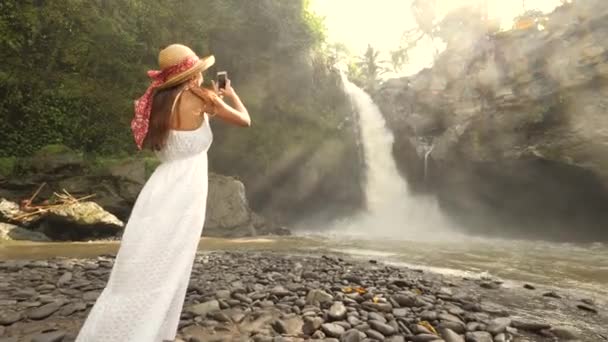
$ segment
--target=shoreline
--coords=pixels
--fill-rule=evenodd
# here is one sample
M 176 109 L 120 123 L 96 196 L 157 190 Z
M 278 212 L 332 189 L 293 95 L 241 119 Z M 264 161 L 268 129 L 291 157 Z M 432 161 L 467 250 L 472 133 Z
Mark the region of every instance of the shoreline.
M 475 279 L 445 275 L 334 254 L 318 255 L 295 255 L 287 253 L 258 251 L 238 252 L 211 251 L 197 254 L 182 319 L 180 334 L 184 337 L 197 337 L 201 341 L 248 341 L 265 341 L 283 335 L 283 341 L 306 341 L 319 330 L 331 342 L 330 335 L 351 330 L 351 336 L 364 331 L 368 338 L 381 330 L 388 341 L 423 341 L 424 333 L 417 323 L 424 319 L 438 331 L 454 337 L 445 341 L 460 341 L 445 329 L 464 336 L 468 333 L 467 341 L 486 341 L 482 339 L 471 339 L 475 334 L 487 337 L 486 330 L 499 322 L 510 320 L 509 325 L 494 335 L 494 340 L 521 335 L 518 341 L 554 341 L 550 334 L 576 334 L 580 341 L 603 341 L 608 335 L 606 302 L 592 302 L 566 290 L 558 292 L 539 288 L 534 290 L 504 287 L 499 280 Z M 4 327 L 0 337 L 19 337 L 18 341 L 28 341 L 41 330 L 50 329 L 69 336 L 60 341 L 70 341 L 105 283 L 113 261 L 111 256 L 104 255 L 94 258 L 56 258 L 34 261 L 0 261 L 0 268 L 5 276 L 0 287 L 0 316 Z M 246 321 L 244 316 L 252 315 L 269 318 L 263 325 L 258 321 L 255 331 L 247 331 L 255 321 Z M 305 303 L 312 292 L 328 300 L 320 303 Z M 44 319 L 31 319 L 32 312 L 43 310 L 52 310 Z M 346 309 L 346 316 L 331 318 L 332 309 Z M 362 287 L 366 294 L 346 293 L 345 289 Z M 553 332 L 540 332 L 543 323 L 551 325 Z M 11 315 L 21 318 L 11 325 L 6 324 Z M 315 329 L 307 334 L 301 328 L 312 324 Z M 207 313 L 203 308 L 217 304 L 217 309 Z M 235 314 L 244 320 L 223 319 Z M 66 283 L 59 280 L 65 278 L 68 272 L 70 278 Z M 552 292 L 552 298 L 542 295 Z M 325 325 L 316 326 L 320 319 Z

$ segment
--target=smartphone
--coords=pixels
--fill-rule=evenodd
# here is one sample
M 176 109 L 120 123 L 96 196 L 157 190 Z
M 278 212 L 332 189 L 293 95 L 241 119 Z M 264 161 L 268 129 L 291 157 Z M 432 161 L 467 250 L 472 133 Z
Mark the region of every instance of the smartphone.
M 225 89 L 226 85 L 227 77 L 227 71 L 221 71 L 217 73 L 217 80 L 218 88 L 221 89 Z

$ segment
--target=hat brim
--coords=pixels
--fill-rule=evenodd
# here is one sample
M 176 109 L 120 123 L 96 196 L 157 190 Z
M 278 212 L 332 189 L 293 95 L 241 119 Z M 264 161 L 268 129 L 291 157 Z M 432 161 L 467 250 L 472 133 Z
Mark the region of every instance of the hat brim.
M 214 65 L 215 61 L 215 56 L 211 55 L 200 60 L 191 68 L 179 74 L 172 77 L 156 89 L 164 89 L 172 87 L 182 83 L 187 80 L 194 75 L 199 72 L 201 72 L 209 68 Z

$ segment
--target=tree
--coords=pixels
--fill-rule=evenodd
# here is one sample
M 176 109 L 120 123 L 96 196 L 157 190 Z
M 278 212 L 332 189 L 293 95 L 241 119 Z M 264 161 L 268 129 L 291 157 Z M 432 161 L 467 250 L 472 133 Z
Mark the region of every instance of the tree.
M 369 91 L 373 91 L 376 87 L 379 82 L 379 77 L 383 74 L 387 72 L 388 70 L 379 59 L 380 52 L 376 50 L 370 45 L 368 45 L 367 49 L 363 56 L 359 60 L 356 64 L 359 67 L 360 71 L 361 82 L 365 88 Z

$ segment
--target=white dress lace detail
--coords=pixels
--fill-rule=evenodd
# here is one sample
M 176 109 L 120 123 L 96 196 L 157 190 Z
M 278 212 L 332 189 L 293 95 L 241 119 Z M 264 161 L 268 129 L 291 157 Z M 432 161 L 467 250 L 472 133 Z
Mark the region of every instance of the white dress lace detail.
M 198 243 L 204 224 L 208 186 L 207 152 L 212 142 L 212 134 L 207 117 L 202 126 L 194 131 L 170 131 L 166 147 L 157 154 L 162 162 L 147 182 L 139 195 L 125 229 L 117 256 L 108 283 L 91 310 L 77 338 L 76 342 L 158 342 L 175 338 L 182 308 Z

